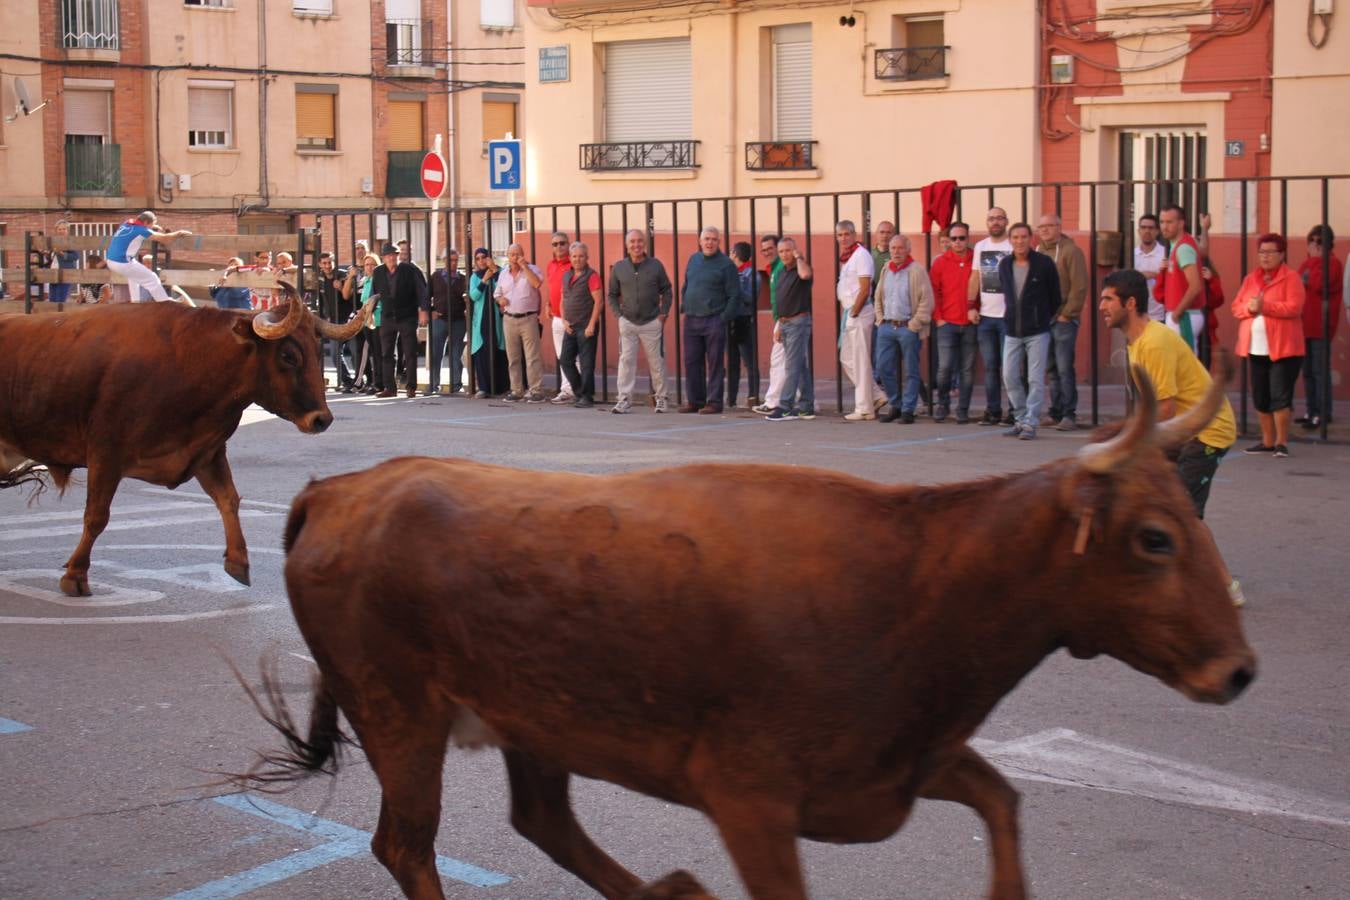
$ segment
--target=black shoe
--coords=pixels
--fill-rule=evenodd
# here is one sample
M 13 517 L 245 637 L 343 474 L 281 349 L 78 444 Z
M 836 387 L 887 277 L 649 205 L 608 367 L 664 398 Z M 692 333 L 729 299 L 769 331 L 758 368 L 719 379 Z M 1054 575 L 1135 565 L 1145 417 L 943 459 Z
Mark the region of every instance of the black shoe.
M 1319 416 L 1313 416 L 1294 421 L 1306 430 L 1315 430 L 1320 428 L 1322 423 Z
M 1293 419 L 1294 424 L 1309 428 L 1314 417 L 1308 415 L 1307 415 Z
M 901 424 L 913 424 L 915 421 L 915 414 L 912 412 L 903 412 L 900 418 Z
M 879 417 L 879 421 L 883 423 L 888 423 L 893 422 L 900 418 L 902 414 L 898 408 L 892 407 L 890 411 Z
M 1011 426 L 1017 423 L 1014 415 L 1011 411 L 1004 415 L 1000 421 L 1000 424 L 1007 426 Z
M 981 426 L 994 426 L 999 424 L 1000 418 L 1000 414 L 987 410 L 986 410 L 983 415 L 978 424 Z
M 581 397 L 574 401 L 572 405 L 576 408 L 587 409 L 594 407 L 594 400 L 588 397 Z
M 949 409 L 944 407 L 938 407 L 935 411 L 933 418 L 934 423 L 943 423 L 948 417 L 949 413 Z
M 965 425 L 971 423 L 968 414 L 957 412 L 955 419 L 955 424 L 960 425 Z
M 1282 444 L 1276 444 L 1273 449 L 1273 458 L 1288 458 L 1290 454 L 1287 446 Z
M 1275 452 L 1276 447 L 1262 443 L 1257 443 L 1245 449 L 1243 453 L 1250 454 L 1267 454 Z

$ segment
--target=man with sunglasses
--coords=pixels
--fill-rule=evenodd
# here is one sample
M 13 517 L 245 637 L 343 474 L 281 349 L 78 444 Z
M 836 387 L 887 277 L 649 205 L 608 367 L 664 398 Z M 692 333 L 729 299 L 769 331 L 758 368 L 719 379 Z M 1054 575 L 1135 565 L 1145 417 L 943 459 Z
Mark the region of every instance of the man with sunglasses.
M 541 323 L 546 320 L 550 325 L 556 360 L 561 360 L 563 341 L 566 330 L 561 307 L 563 292 L 563 279 L 573 268 L 569 253 L 570 242 L 567 234 L 556 230 L 551 236 L 550 247 L 552 254 L 546 269 L 547 296 L 546 313 L 541 318 Z M 556 395 L 549 399 L 556 404 L 568 404 L 576 400 L 570 383 L 563 375 L 559 368 L 559 389 Z
M 934 320 L 938 352 L 937 399 L 934 415 L 934 422 L 944 422 L 949 414 L 949 399 L 953 372 L 959 364 L 959 393 L 955 422 L 959 425 L 969 424 L 969 409 L 974 387 L 974 364 L 977 348 L 979 302 L 968 299 L 973 254 L 969 246 L 969 225 L 958 221 L 950 224 L 945 234 L 951 245 L 932 265 L 930 277 L 934 293 Z

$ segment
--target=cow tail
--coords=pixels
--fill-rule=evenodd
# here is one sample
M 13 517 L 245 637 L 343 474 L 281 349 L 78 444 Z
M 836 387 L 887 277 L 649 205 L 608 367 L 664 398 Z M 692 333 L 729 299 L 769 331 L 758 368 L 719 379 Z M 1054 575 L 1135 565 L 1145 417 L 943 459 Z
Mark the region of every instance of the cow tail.
M 253 705 L 266 722 L 281 735 L 285 745 L 284 749 L 258 752 L 258 758 L 246 773 L 228 775 L 227 780 L 242 789 L 278 792 L 284 789 L 273 786 L 303 780 L 317 774 L 337 775 L 344 745 L 355 745 L 355 741 L 343 731 L 338 722 L 339 706 L 321 673 L 314 682 L 308 733 L 303 735 L 288 707 L 282 684 L 278 681 L 275 664 L 263 659 L 260 687 L 256 690 L 248 685 L 236 668 L 235 673 Z

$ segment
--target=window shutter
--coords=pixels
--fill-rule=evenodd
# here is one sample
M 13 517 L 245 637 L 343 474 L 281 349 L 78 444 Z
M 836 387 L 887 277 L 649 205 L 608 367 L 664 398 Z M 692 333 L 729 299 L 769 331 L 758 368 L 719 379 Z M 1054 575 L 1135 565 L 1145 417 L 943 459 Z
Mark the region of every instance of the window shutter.
M 188 115 L 190 131 L 230 131 L 231 90 L 218 89 L 200 89 L 188 88 Z
M 692 139 L 692 67 L 690 41 L 687 37 L 673 39 L 608 43 L 605 48 L 605 141 L 613 143 Z
M 385 21 L 406 20 L 418 20 L 422 18 L 420 0 L 385 0 Z
M 423 122 L 423 103 L 418 101 L 388 101 L 388 149 L 392 151 L 424 151 Z
M 293 0 L 292 5 L 293 12 L 306 12 L 322 14 L 332 14 L 332 0 Z
M 516 130 L 516 103 L 496 101 L 483 101 L 483 141 L 502 140 L 509 132 L 518 139 L 521 135 Z
M 773 141 L 803 141 L 812 139 L 812 52 L 810 24 L 778 26 L 773 29 L 774 113 Z
M 110 111 L 112 92 L 104 90 L 84 90 L 66 89 L 63 95 L 65 133 L 73 135 L 93 135 L 101 137 L 105 141 L 110 140 Z
M 480 9 L 480 25 L 484 27 L 504 27 L 508 28 L 515 27 L 514 0 L 481 0 Z
M 305 144 L 307 139 L 316 139 L 308 142 L 316 146 L 335 147 L 335 119 L 334 112 L 335 94 L 319 93 L 297 92 L 296 97 L 296 131 L 299 143 Z

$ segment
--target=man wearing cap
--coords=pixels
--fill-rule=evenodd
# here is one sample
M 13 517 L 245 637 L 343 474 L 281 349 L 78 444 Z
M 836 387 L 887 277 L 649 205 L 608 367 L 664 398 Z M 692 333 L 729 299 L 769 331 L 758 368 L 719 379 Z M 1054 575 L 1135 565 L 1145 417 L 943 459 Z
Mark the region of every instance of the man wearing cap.
M 427 305 L 427 289 L 421 271 L 412 262 L 399 262 L 399 250 L 394 244 L 385 243 L 381 252 L 383 264 L 374 271 L 372 292 L 380 296 L 381 319 L 380 336 L 384 388 L 377 397 L 396 397 L 395 348 L 401 342 L 403 356 L 407 365 L 407 398 L 416 397 L 417 345 L 417 327 L 429 321 Z

